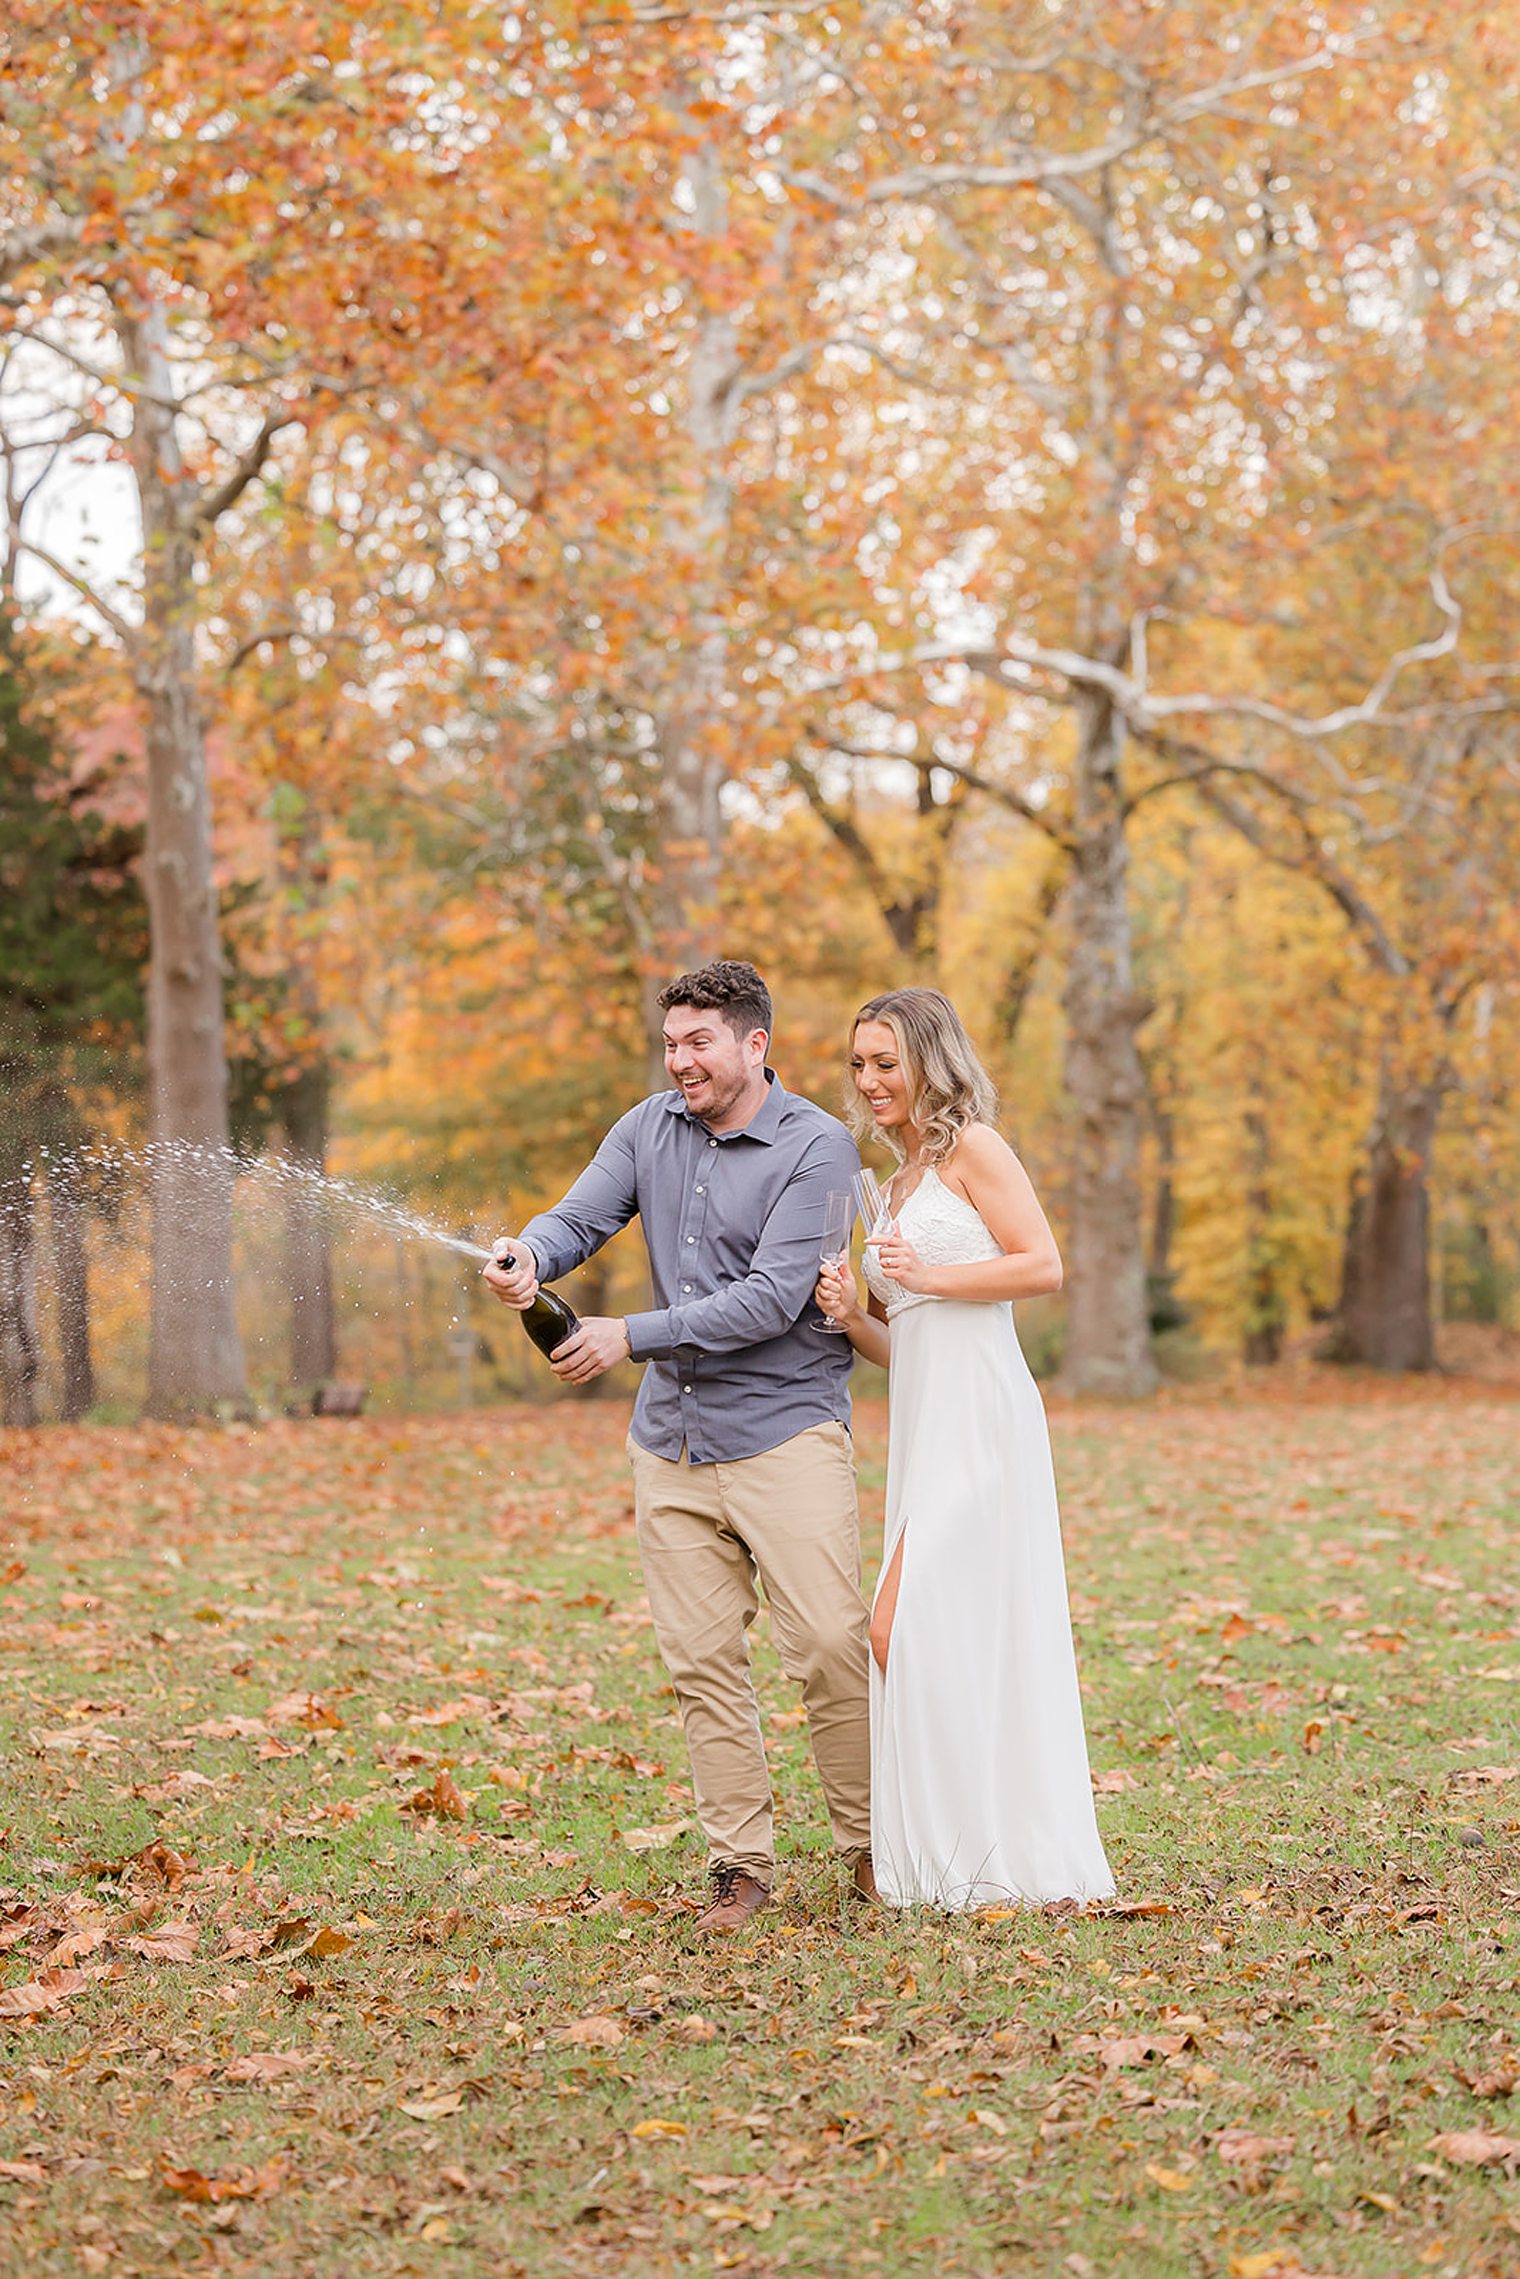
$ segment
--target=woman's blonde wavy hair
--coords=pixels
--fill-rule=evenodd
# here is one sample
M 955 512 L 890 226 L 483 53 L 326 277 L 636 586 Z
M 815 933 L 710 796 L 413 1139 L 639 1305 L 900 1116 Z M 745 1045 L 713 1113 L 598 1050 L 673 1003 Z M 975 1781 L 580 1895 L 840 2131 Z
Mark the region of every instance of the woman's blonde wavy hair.
M 912 1121 L 922 1135 L 924 1160 L 931 1165 L 943 1164 L 972 1123 L 993 1123 L 997 1113 L 997 1094 L 952 1004 L 938 989 L 909 986 L 883 993 L 863 1005 L 852 1024 L 850 1050 L 861 1022 L 878 1021 L 891 1028 L 908 1082 Z M 880 1139 L 903 1161 L 906 1152 L 892 1131 L 881 1131 L 866 1109 L 851 1077 L 846 1075 L 846 1118 L 857 1140 Z

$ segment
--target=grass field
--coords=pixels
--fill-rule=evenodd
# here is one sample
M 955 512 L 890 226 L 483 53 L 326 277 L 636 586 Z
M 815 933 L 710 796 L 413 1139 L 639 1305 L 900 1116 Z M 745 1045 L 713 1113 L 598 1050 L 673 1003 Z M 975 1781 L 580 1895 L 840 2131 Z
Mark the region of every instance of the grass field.
M 894 1917 L 846 1904 L 793 1696 L 762 1639 L 759 1672 L 783 1815 L 780 1899 L 751 1938 L 706 1952 L 689 1927 L 704 1873 L 680 1737 L 641 1604 L 617 1407 L 593 1405 L 402 1421 L 0 1436 L 0 2271 L 41 2274 L 490 2275 L 713 2273 L 1051 2274 L 1053 2279 L 1507 2278 L 1520 2269 L 1520 1733 L 1520 1401 L 1502 1389 L 1339 1387 L 1287 1397 L 1178 1395 L 1149 1410 L 1053 1412 L 1099 1810 L 1121 1897 L 1096 1913 Z M 884 1417 L 858 1414 L 869 1555 L 878 1540 Z

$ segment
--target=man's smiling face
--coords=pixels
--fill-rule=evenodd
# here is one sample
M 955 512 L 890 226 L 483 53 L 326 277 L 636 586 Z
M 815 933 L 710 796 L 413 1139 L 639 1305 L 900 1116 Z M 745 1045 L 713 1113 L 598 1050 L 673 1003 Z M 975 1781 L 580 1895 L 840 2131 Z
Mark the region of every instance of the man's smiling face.
M 678 1005 L 670 1007 L 665 1016 L 663 1035 L 665 1067 L 682 1094 L 690 1112 L 715 1131 L 747 1124 L 764 1093 L 765 1030 L 756 1029 L 740 1039 L 720 1011 Z

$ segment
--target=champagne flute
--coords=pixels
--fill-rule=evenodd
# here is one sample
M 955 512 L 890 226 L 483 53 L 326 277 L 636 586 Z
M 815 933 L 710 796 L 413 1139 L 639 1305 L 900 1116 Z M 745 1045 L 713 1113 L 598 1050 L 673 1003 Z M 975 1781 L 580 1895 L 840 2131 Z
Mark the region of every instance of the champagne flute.
M 868 1242 L 872 1242 L 893 1223 L 884 1194 L 873 1172 L 863 1167 L 853 1178 L 854 1195 Z
M 847 1257 L 856 1211 L 855 1198 L 847 1191 L 830 1191 L 826 1197 L 823 1229 L 819 1249 L 819 1266 L 839 1264 Z M 812 1326 L 832 1334 L 845 1334 L 843 1324 L 820 1313 Z

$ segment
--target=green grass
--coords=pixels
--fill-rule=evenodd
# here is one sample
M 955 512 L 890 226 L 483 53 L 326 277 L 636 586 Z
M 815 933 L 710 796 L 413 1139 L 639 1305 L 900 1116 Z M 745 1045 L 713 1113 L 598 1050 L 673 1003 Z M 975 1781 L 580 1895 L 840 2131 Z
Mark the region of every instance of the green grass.
M 486 2275 L 710 2273 L 1039 2274 L 1055 2279 L 1500 2278 L 1520 2268 L 1515 2160 L 1472 2164 L 1463 2134 L 1520 2140 L 1517 2002 L 1520 1405 L 1493 1392 L 1354 1389 L 1300 1400 L 1174 1393 L 1154 1411 L 1056 1411 L 1055 1432 L 1101 1821 L 1121 1890 L 1112 1910 L 957 1917 L 870 1915 L 844 1898 L 791 1689 L 762 1640 L 758 1668 L 782 1811 L 783 1885 L 753 1937 L 711 1952 L 690 1931 L 703 1870 L 681 1740 L 641 1604 L 617 1408 L 591 1405 L 406 1422 L 0 1435 L 0 1750 L 0 1992 L 37 1984 L 52 1958 L 87 1975 L 35 2019 L 0 2018 L 0 2271 L 17 2274 Z M 884 1417 L 859 1416 L 868 1550 L 878 1541 Z

